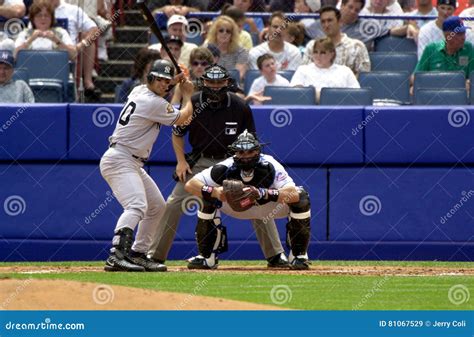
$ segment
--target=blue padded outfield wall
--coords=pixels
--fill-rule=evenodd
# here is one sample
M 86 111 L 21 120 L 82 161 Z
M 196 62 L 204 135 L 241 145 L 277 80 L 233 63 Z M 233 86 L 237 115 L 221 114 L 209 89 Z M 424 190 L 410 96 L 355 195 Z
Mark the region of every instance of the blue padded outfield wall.
M 312 237 L 309 254 L 314 259 L 474 260 L 474 134 L 474 107 L 318 107 L 266 106 L 253 108 L 260 139 L 271 144 L 264 151 L 284 163 L 297 184 L 305 186 L 310 191 L 312 206 Z M 0 261 L 67 260 L 94 260 L 106 258 L 116 221 L 122 209 L 99 173 L 98 161 L 105 150 L 122 105 L 35 104 L 31 105 L 0 105 Z M 163 127 L 147 169 L 166 197 L 175 185 L 171 178 L 175 163 L 169 127 Z M 228 229 L 229 251 L 222 255 L 222 259 L 264 259 L 249 222 L 223 217 Z M 191 205 L 183 217 L 170 255 L 170 259 L 185 259 L 196 253 L 194 235 L 196 206 Z M 279 219 L 278 227 L 283 241 L 285 234 L 285 221 Z

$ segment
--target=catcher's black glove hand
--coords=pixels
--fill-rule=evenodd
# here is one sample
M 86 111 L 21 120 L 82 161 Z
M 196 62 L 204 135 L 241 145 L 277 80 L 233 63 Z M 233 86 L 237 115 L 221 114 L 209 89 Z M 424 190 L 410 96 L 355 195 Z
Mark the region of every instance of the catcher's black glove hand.
M 241 212 L 249 209 L 255 205 L 257 200 L 263 197 L 262 196 L 260 190 L 253 186 L 245 186 L 242 181 L 236 180 L 224 180 L 223 185 L 223 191 L 225 195 L 226 200 L 229 205 L 234 211 Z

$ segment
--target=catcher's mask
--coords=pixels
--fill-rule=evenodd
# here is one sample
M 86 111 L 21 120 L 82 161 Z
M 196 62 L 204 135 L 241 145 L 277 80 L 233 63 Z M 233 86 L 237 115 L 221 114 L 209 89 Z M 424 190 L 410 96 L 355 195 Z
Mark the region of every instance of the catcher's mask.
M 229 72 L 223 67 L 215 64 L 206 68 L 205 73 L 201 77 L 203 92 L 207 98 L 213 102 L 221 103 L 226 97 L 228 90 L 228 81 L 230 77 Z M 217 85 L 213 86 L 209 86 L 208 82 L 213 82 Z M 218 83 L 224 82 L 225 80 L 225 85 L 219 87 Z
M 229 146 L 229 150 L 235 153 L 239 152 L 244 151 L 244 152 L 257 150 L 256 155 L 249 157 L 244 158 L 234 155 L 234 162 L 238 168 L 245 171 L 249 171 L 254 169 L 258 163 L 260 155 L 262 144 L 251 134 L 246 130 L 240 134 L 234 142 Z

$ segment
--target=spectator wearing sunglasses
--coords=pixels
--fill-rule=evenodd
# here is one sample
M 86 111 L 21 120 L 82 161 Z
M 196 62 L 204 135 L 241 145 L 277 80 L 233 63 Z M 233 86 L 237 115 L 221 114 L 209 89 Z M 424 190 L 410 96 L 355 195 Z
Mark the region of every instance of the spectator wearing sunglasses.
M 214 64 L 214 58 L 211 52 L 205 47 L 199 47 L 192 50 L 190 56 L 190 67 L 189 71 L 190 79 L 194 85 L 195 91 L 199 91 L 199 78 L 205 73 L 205 69 L 210 65 Z M 176 86 L 174 92 L 171 104 L 180 104 L 182 99 L 182 95 L 179 86 Z
M 247 70 L 248 56 L 248 51 L 239 44 L 240 35 L 238 27 L 234 21 L 234 20 L 227 16 L 221 15 L 213 23 L 208 34 L 206 43 L 216 44 L 221 54 L 219 59 L 218 64 L 229 70 L 235 69 L 239 70 L 240 78 L 243 79 Z

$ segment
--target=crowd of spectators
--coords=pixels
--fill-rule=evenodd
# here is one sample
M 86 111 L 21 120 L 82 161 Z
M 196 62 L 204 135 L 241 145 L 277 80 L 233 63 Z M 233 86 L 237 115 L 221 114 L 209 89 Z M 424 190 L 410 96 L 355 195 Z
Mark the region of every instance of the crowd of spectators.
M 392 35 L 412 39 L 418 45 L 418 63 L 416 70 L 434 70 L 438 69 L 463 70 L 468 78 L 473 49 L 474 35 L 470 30 L 471 21 L 464 23 L 455 14 L 457 4 L 456 0 L 437 0 L 435 7 L 431 0 L 366 0 L 296 0 L 292 1 L 263 0 L 149 0 L 148 4 L 155 14 L 165 15 L 167 44 L 185 74 L 196 81 L 207 65 L 216 63 L 238 74 L 234 80 L 243 84 L 248 70 L 258 70 L 262 73 L 248 92 L 247 100 L 257 105 L 270 99 L 262 95 L 266 85 L 291 86 L 314 86 L 316 94 L 324 87 L 359 87 L 358 78 L 360 73 L 371 71 L 369 52 L 373 50 L 375 39 L 388 35 Z M 22 18 L 29 9 L 29 23 L 14 40 L 4 32 L 0 33 L 0 50 L 11 52 L 13 56 L 23 49 L 44 50 L 66 50 L 73 61 L 81 57 L 83 86 L 86 96 L 100 101 L 100 92 L 94 84 L 93 76 L 97 53 L 102 60 L 108 59 L 105 43 L 104 31 L 108 31 L 114 0 L 85 0 L 85 12 L 77 6 L 77 0 L 34 0 L 28 9 L 21 0 L 4 0 L 0 8 L 0 15 L 7 19 Z M 147 70 L 154 59 L 169 57 L 159 43 L 150 45 L 138 52 L 129 78 L 121 85 L 118 101 L 123 101 L 133 87 L 145 81 Z M 215 17 L 200 18 L 202 41 L 187 42 L 190 19 L 186 17 L 189 12 L 216 11 Z M 437 16 L 434 20 L 403 20 L 403 15 L 418 16 Z M 297 19 L 289 13 L 319 14 L 319 18 L 309 18 Z M 69 22 L 66 30 L 55 25 L 55 18 L 67 18 Z M 272 11 L 271 17 L 246 16 L 248 12 Z M 400 16 L 399 19 L 361 18 L 359 15 Z M 279 75 L 278 71 L 294 71 L 293 78 L 289 81 Z M 460 17 L 472 17 L 474 9 L 470 7 L 461 12 Z M 180 102 L 180 92 L 172 92 L 173 102 Z M 436 67 L 428 66 L 433 58 L 438 59 Z M 458 47 L 452 49 L 453 41 L 457 41 Z M 0 86 L 0 91 L 4 90 L 4 82 Z

